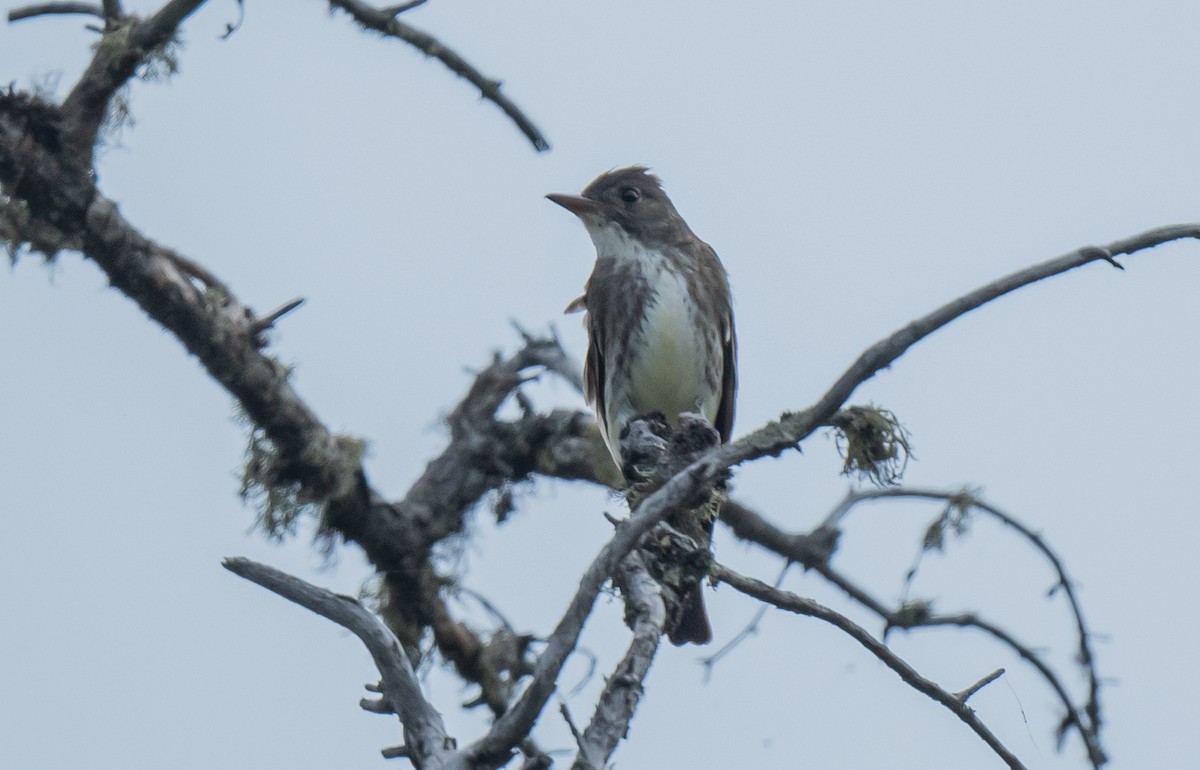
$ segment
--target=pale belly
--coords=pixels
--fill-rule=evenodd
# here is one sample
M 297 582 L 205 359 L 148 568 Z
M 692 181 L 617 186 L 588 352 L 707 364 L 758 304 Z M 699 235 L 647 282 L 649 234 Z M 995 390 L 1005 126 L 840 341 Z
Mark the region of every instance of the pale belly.
M 719 395 L 710 384 L 707 363 L 714 352 L 708 350 L 708 342 L 696 321 L 694 307 L 687 294 L 684 282 L 672 273 L 662 272 L 658 281 L 656 301 L 648 313 L 641 331 L 642 342 L 640 355 L 630 362 L 631 385 L 624 403 L 618 409 L 619 414 L 610 415 L 610 426 L 617 429 L 609 435 L 619 435 L 620 427 L 630 419 L 654 411 L 662 412 L 673 425 L 681 412 L 701 413 L 710 423 L 714 421 L 719 403 Z

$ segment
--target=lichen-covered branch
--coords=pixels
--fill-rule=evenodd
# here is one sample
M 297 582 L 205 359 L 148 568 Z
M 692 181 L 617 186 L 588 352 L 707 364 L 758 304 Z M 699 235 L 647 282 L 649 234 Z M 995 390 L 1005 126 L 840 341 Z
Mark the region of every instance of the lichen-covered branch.
M 255 428 L 246 490 L 262 492 L 267 527 L 285 526 L 301 510 L 320 510 L 323 531 L 361 545 L 385 582 L 382 613 L 392 633 L 382 638 L 377 627 L 366 634 L 401 660 L 431 633 L 438 649 L 464 679 L 479 684 L 484 702 L 497 717 L 489 733 L 462 751 L 454 751 L 400 662 L 390 661 L 399 673 L 384 674 L 387 702 L 423 733 L 406 750 L 426 767 L 498 767 L 527 742 L 601 589 L 610 578 L 623 587 L 634 621 L 634 641 L 580 740 L 579 767 L 602 767 L 630 722 L 664 624 L 664 605 L 632 555 L 652 528 L 676 512 L 702 504 L 734 465 L 795 447 L 823 426 L 836 425 L 846 438 L 849 468 L 892 482 L 907 450 L 906 437 L 886 410 L 852 411 L 843 407 L 856 388 L 928 335 L 966 313 L 1023 286 L 1097 260 L 1116 264 L 1115 258 L 1177 239 L 1200 237 L 1200 224 L 1160 228 L 1098 248 L 1085 247 L 988 284 L 907 325 L 862 353 L 817 402 L 800 412 L 788 413 L 731 444 L 710 450 L 646 494 L 591 563 L 540 657 L 528 668 L 521 654 L 497 665 L 498 637 L 487 640 L 453 615 L 445 580 L 434 568 L 437 546 L 467 529 L 472 511 L 485 496 L 537 475 L 620 485 L 591 417 L 579 411 L 536 412 L 520 391 L 530 377 L 546 371 L 578 383 L 578 372 L 556 340 L 526 337 L 523 348 L 484 367 L 447 420 L 449 443 L 401 498 L 389 499 L 371 486 L 362 465 L 364 441 L 332 433 L 294 389 L 287 368 L 269 353 L 265 332 L 295 304 L 259 316 L 214 274 L 139 230 L 96 185 L 93 166 L 96 138 L 120 88 L 171 45 L 179 26 L 204 0 L 170 0 L 145 20 L 124 15 L 117 0 L 100 4 L 49 3 L 12 11 L 20 18 L 68 12 L 102 16 L 106 24 L 91 64 L 60 106 L 12 89 L 0 94 L 0 232 L 14 250 L 25 244 L 51 258 L 63 250 L 79 251 L 104 272 L 111 283 L 172 334 L 235 399 Z M 890 609 L 829 566 L 837 541 L 837 520 L 807 536 L 779 532 L 735 504 L 724 506 L 734 530 L 810 567 L 895 626 L 967 624 L 991 633 L 1038 666 L 1039 658 L 1002 631 L 971 615 L 939 616 Z M 446 64 L 503 109 L 539 150 L 546 140 L 498 87 L 442 44 L 396 19 L 418 2 L 378 10 L 355 0 L 329 0 L 364 26 L 398 38 Z M 1099 730 L 1098 688 L 1087 631 L 1062 564 L 1044 547 L 1075 610 L 1083 656 L 1091 677 L 1091 699 L 1081 715 L 1058 688 L 1075 726 L 1086 736 Z M 840 624 L 826 609 L 717 567 L 718 577 L 765 602 Z M 964 704 L 972 688 L 950 695 L 893 659 L 890 664 L 908 681 L 953 709 L 987 741 L 988 735 Z M 838 625 L 878 655 L 890 654 L 860 628 Z M 501 420 L 498 410 L 512 397 L 524 408 L 519 419 Z M 1087 746 L 1096 767 L 1104 760 L 1097 740 Z M 325 616 L 346 621 L 338 598 Z M 522 694 L 513 698 L 515 680 L 528 681 Z M 993 746 L 1014 768 L 1020 765 L 1000 746 Z M 530 765 L 544 761 L 530 749 Z
M 59 159 L 69 162 L 75 173 L 87 173 L 91 168 L 99 130 L 107 118 L 113 97 L 148 60 L 161 54 L 161 50 L 175 38 L 179 25 L 202 4 L 205 0 L 170 0 L 151 16 L 141 20 L 131 18 L 105 31 L 86 70 L 61 105 L 61 137 L 68 152 Z
M 510 371 L 475 388 L 453 422 L 451 447 L 432 464 L 403 499 L 391 503 L 369 485 L 361 464 L 365 442 L 332 434 L 291 386 L 288 369 L 268 352 L 264 334 L 294 302 L 261 317 L 199 263 L 142 234 L 95 185 L 91 167 L 98 133 L 121 86 L 174 39 L 178 26 L 203 0 L 171 0 L 145 20 L 124 16 L 117 0 L 105 0 L 99 9 L 108 22 L 89 66 L 60 106 L 11 89 L 0 96 L 0 232 L 14 257 L 23 243 L 51 259 L 62 250 L 78 250 L 102 268 L 112 284 L 179 339 L 213 377 L 232 394 L 254 427 L 244 492 L 261 503 L 262 520 L 269 530 L 280 532 L 303 510 L 321 510 L 324 530 L 361 545 L 389 584 L 384 612 L 408 646 L 431 628 L 440 649 L 463 675 L 487 688 L 488 678 L 480 663 L 487 646 L 452 617 L 440 593 L 444 585 L 431 567 L 430 551 L 438 542 L 463 530 L 466 512 L 484 495 L 539 471 L 565 477 L 597 478 L 593 458 L 604 449 L 588 417 L 573 412 L 532 413 L 517 421 L 496 421 L 494 410 L 536 368 L 567 374 L 558 341 L 528 339 L 518 358 L 486 372 Z M 477 396 L 491 387 L 491 414 Z M 488 704 L 502 710 L 505 699 L 489 692 Z M 43 5 L 28 11 L 49 12 Z

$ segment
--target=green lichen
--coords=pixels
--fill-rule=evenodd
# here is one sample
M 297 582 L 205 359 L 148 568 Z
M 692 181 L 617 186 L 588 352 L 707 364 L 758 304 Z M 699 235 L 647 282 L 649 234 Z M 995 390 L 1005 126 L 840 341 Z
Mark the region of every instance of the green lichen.
M 882 487 L 896 485 L 902 476 L 912 455 L 910 435 L 891 411 L 871 405 L 849 407 L 838 412 L 830 422 L 835 432 L 838 450 L 844 459 L 843 474 L 857 476 Z
M 969 527 L 971 508 L 975 505 L 975 498 L 971 492 L 965 490 L 949 500 L 939 517 L 931 522 L 925 533 L 923 540 L 923 550 L 927 551 L 934 550 L 943 551 L 947 533 L 960 537 L 968 532 Z
M 335 452 L 323 452 L 321 457 L 309 457 L 313 449 L 296 457 L 291 455 L 285 456 L 261 428 L 254 427 L 249 434 L 239 495 L 256 510 L 256 526 L 274 540 L 281 540 L 295 533 L 297 523 L 303 514 L 320 515 L 329 501 L 340 499 L 352 491 L 367 447 L 365 442 L 357 438 L 341 435 L 333 437 Z M 335 457 L 333 466 L 328 461 Z

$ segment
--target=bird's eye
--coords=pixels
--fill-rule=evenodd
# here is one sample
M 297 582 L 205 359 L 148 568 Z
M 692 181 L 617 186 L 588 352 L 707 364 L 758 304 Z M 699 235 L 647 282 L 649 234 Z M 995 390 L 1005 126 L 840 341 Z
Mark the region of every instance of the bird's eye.
M 633 203 L 637 201 L 641 198 L 641 193 L 636 188 L 628 187 L 621 190 L 620 196 L 626 203 Z

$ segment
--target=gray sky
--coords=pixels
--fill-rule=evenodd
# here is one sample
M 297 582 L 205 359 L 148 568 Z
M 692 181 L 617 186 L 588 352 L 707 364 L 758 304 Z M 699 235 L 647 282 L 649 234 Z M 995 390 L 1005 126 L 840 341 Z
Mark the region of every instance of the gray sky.
M 509 318 L 538 330 L 554 322 L 576 356 L 585 348 L 577 318 L 560 316 L 587 276 L 593 252 L 581 225 L 541 195 L 576 191 L 608 167 L 651 164 L 694 229 L 720 253 L 733 282 L 742 348 L 737 435 L 811 402 L 864 347 L 914 317 L 992 278 L 1087 243 L 1103 243 L 1162 224 L 1195 221 L 1200 159 L 1200 5 L 1182 2 L 819 4 L 489 2 L 436 0 L 408 16 L 498 79 L 547 134 L 555 150 L 538 157 L 497 110 L 441 67 L 399 44 L 363 34 L 319 4 L 250 3 L 243 28 L 225 43 L 216 38 L 238 13 L 233 2 L 210 3 L 187 22 L 179 76 L 132 89 L 136 123 L 101 160 L 100 185 L 143 232 L 204 263 L 261 312 L 303 295 L 309 304 L 283 321 L 273 351 L 296 367 L 298 389 L 330 427 L 369 439 L 372 482 L 399 496 L 446 441 L 438 423 L 494 349 L 517 345 Z M 0 280 L 0 475 L 6 498 L 0 639 L 0 767 L 382 768 L 378 748 L 401 742 L 394 720 L 359 712 L 360 685 L 376 677 L 367 655 L 347 633 L 222 571 L 222 556 L 248 555 L 349 593 L 370 573 L 352 548 L 327 567 L 304 535 L 279 547 L 263 542 L 235 495 L 244 437 L 229 399 L 173 341 L 105 283 L 96 267 L 69 254 L 49 269 L 27 258 Z M 1105 739 L 1115 767 L 1189 767 L 1200 677 L 1194 658 L 1200 526 L 1194 483 L 1200 244 L 1176 244 L 1128 258 L 1125 273 L 1095 264 L 993 304 L 925 341 L 854 396 L 895 410 L 912 432 L 917 456 L 906 477 L 912 485 L 984 487 L 987 499 L 1044 533 L 1078 582 L 1104 677 Z M 995 768 L 1001 763 L 951 714 L 907 687 L 854 643 L 815 621 L 776 614 L 705 683 L 695 648 L 661 652 L 628 742 L 615 757 L 620 768 Z M 621 505 L 597 489 L 541 482 L 499 531 L 481 514 L 464 581 L 497 601 L 520 628 L 547 634 Z M 1062 599 L 1044 599 L 1053 577 L 1013 536 L 981 521 L 970 537 L 929 560 L 913 591 L 943 610 L 978 609 L 1066 668 L 1074 651 Z M 1006 651 L 971 633 L 925 631 L 893 639 L 896 651 L 952 691 L 1003 665 L 1010 673 L 971 700 L 980 715 L 1031 768 L 1084 767 L 1077 738 L 1056 754 L 1052 732 L 1059 715 L 1050 691 Z M 811 528 L 848 489 L 831 441 L 817 437 L 796 453 L 738 470 L 736 494 L 788 528 Z M 853 516 L 835 563 L 893 600 L 935 506 L 872 507 Z M 77 18 L 0 25 L 0 81 L 74 83 L 94 39 Z M 600 602 L 583 641 L 607 672 L 626 637 L 617 600 Z M 435 670 L 428 686 L 460 741 L 476 737 L 480 721 L 455 707 L 472 696 Z M 725 587 L 708 598 L 719 644 L 745 625 L 755 606 Z M 772 580 L 779 564 L 721 536 L 716 557 L 736 568 Z M 787 585 L 878 627 L 817 580 L 793 574 Z M 570 738 L 553 708 L 539 727 L 544 746 L 569 749 Z M 539 405 L 579 403 L 566 385 L 537 389 Z M 567 701 L 583 722 L 601 681 Z M 577 660 L 564 677 L 568 688 L 587 672 Z

